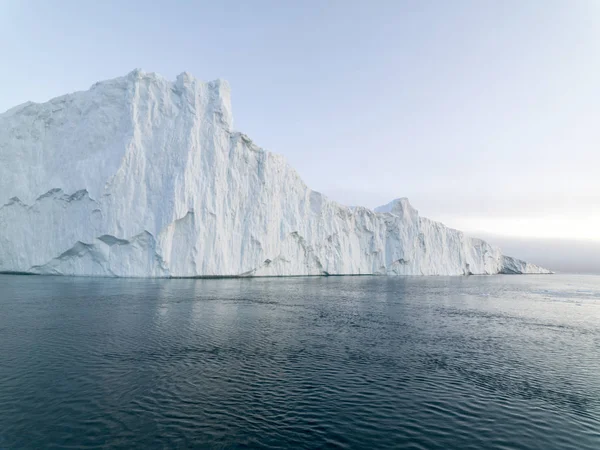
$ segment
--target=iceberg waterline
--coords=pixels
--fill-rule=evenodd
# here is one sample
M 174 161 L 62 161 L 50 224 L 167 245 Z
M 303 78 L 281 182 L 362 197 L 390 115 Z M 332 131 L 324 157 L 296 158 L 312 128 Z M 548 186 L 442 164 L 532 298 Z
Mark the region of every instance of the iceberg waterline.
M 229 86 L 225 81 L 202 82 L 183 72 L 173 83 L 156 74 L 135 70 L 127 76 L 94 84 L 90 90 L 62 96 L 43 104 L 26 103 L 0 115 L 0 218 L 0 271 L 46 274 L 139 277 L 343 275 L 453 275 L 511 273 L 549 273 L 544 268 L 502 255 L 498 248 L 420 216 L 405 198 L 373 210 L 361 207 L 348 208 L 308 188 L 281 156 L 262 150 L 245 135 L 233 130 Z

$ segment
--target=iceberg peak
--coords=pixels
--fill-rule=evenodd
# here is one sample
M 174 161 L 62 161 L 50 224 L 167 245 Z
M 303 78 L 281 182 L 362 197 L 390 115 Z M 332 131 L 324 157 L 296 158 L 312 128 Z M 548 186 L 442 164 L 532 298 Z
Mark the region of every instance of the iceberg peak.
M 388 213 L 396 215 L 401 217 L 407 215 L 418 214 L 418 211 L 414 208 L 406 197 L 402 197 L 393 200 L 386 204 L 375 208 L 374 211 L 378 213 Z

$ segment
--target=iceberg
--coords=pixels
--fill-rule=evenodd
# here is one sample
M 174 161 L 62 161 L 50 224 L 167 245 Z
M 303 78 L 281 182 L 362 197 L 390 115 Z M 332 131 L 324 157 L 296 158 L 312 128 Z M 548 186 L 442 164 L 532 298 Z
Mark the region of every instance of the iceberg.
M 423 217 L 403 197 L 374 210 L 341 205 L 308 188 L 281 156 L 262 150 L 247 136 L 233 129 L 229 85 L 223 80 L 204 83 L 184 72 L 173 82 L 153 73 L 135 70 L 126 76 L 94 84 L 88 91 L 61 96 L 43 104 L 27 103 L 0 114 L 0 272 L 66 275 L 134 277 L 186 277 L 332 275 L 452 275 L 518 273 L 550 273 L 544 268 L 502 255 L 499 248 Z

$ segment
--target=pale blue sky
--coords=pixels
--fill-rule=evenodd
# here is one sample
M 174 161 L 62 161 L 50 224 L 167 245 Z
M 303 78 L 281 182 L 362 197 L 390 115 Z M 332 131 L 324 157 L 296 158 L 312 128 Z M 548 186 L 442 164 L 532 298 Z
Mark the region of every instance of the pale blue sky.
M 185 69 L 201 79 L 227 78 L 232 87 L 235 127 L 251 136 L 258 145 L 286 156 L 310 186 L 344 203 L 372 206 L 406 195 L 423 214 L 467 231 L 530 237 L 600 239 L 600 0 L 415 1 L 192 2 L 176 1 L 52 1 L 0 0 L 0 111 L 29 100 L 42 101 L 69 92 L 86 89 L 98 80 L 122 76 L 137 67 L 172 78 Z

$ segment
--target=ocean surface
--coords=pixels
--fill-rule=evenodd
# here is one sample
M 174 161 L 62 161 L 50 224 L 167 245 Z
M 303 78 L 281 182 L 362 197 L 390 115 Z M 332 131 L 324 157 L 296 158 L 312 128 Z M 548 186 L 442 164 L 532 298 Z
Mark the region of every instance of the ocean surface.
M 0 275 L 0 449 L 184 448 L 531 449 L 600 449 L 600 277 L 576 275 L 402 278 L 396 277 L 352 277 L 189 280 L 95 279 Z

